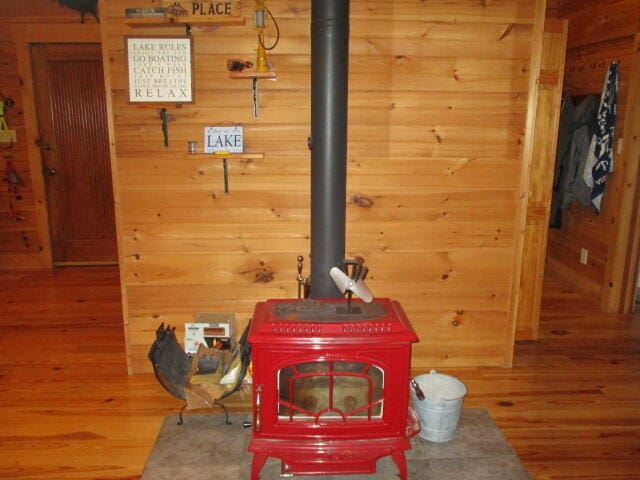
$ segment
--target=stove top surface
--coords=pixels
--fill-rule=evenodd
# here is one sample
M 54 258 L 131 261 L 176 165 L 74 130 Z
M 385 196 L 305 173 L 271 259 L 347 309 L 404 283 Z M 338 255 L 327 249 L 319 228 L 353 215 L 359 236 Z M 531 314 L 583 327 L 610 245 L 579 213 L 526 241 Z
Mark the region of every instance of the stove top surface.
M 271 342 L 300 344 L 305 344 L 310 340 L 317 344 L 324 342 L 353 343 L 365 338 L 375 342 L 406 341 L 416 342 L 418 339 L 402 308 L 398 302 L 385 298 L 378 298 L 373 302 L 368 304 L 354 298 L 349 309 L 347 299 L 271 299 L 257 304 L 253 316 L 249 333 L 249 343 Z
M 303 299 L 276 303 L 273 307 L 273 313 L 278 320 L 289 321 L 305 321 L 325 323 L 326 322 L 340 322 L 361 321 L 381 319 L 386 316 L 386 311 L 385 307 L 382 303 L 375 301 L 371 303 L 353 302 L 350 307 L 344 300 L 332 301 L 320 301 L 312 299 Z

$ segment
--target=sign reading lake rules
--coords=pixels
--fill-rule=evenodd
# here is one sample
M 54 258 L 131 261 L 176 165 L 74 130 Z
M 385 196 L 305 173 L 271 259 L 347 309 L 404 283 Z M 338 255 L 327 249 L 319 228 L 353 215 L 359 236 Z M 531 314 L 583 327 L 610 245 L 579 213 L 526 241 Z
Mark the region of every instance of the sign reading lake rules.
M 214 126 L 212 127 L 205 127 L 204 132 L 204 153 L 243 153 L 243 126 Z
M 163 102 L 170 103 L 193 103 L 193 67 L 192 60 L 193 54 L 192 37 L 126 37 L 126 44 L 129 93 L 129 103 Z

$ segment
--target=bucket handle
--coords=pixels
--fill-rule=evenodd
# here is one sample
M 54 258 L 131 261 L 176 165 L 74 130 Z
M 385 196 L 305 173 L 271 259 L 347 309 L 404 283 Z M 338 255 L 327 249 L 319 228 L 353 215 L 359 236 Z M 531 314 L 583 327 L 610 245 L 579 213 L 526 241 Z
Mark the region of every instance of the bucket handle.
M 410 382 L 412 387 L 413 387 L 416 397 L 421 401 L 425 400 L 425 396 L 422 390 L 418 384 L 413 377 L 410 377 Z

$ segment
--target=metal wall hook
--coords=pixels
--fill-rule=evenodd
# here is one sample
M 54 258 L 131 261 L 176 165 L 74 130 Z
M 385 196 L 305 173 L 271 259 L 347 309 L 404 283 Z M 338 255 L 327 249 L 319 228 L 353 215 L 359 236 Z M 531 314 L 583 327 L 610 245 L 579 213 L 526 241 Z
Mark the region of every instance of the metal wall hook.
M 168 122 L 175 120 L 175 116 L 168 113 L 166 108 L 160 108 L 159 115 L 162 122 L 162 130 L 164 138 L 164 148 L 169 148 Z
M 225 196 L 229 195 L 229 186 L 228 169 L 228 165 L 227 158 L 223 158 L 223 170 L 224 190 L 224 194 Z
M 252 96 L 253 114 L 253 118 L 257 119 L 259 115 L 259 110 L 258 87 L 258 80 L 255 76 L 252 80 Z

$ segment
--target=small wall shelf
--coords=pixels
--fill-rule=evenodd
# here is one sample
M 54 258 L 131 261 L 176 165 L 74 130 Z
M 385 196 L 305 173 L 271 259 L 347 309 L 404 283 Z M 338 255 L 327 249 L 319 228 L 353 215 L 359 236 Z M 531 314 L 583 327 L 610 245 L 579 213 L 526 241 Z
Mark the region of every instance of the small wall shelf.
M 277 75 L 275 71 L 262 72 L 258 72 L 249 70 L 234 72 L 229 72 L 230 78 L 235 79 L 269 79 L 273 80 L 277 79 Z
M 191 17 L 188 19 L 181 19 L 174 17 L 153 17 L 149 18 L 125 18 L 124 23 L 130 27 L 139 28 L 149 27 L 184 26 L 189 25 L 195 27 L 220 26 L 242 26 L 246 23 L 244 18 L 228 18 L 224 17 L 214 20 L 210 18 L 204 18 L 200 19 L 196 17 Z
M 264 153 L 202 153 L 190 154 L 186 153 L 185 155 L 189 157 L 194 157 L 203 158 L 205 157 L 210 158 L 233 159 L 231 158 L 242 159 L 260 159 L 264 158 Z

